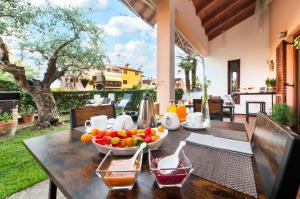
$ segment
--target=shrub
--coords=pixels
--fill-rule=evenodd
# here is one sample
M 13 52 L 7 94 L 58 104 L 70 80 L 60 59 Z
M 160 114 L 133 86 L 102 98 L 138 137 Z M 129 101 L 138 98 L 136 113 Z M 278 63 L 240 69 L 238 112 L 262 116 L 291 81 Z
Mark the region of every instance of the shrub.
M 138 110 L 140 102 L 142 98 L 145 93 L 149 93 L 153 96 L 153 101 L 156 101 L 157 97 L 157 93 L 155 89 L 143 89 L 121 90 L 108 90 L 100 91 L 96 90 L 86 91 L 64 91 L 60 89 L 53 89 L 52 92 L 56 102 L 58 110 L 60 113 L 64 112 L 68 112 L 71 108 L 75 108 L 84 106 L 88 100 L 93 99 L 94 94 L 99 94 L 103 97 L 107 97 L 109 93 L 115 93 L 115 100 L 120 101 L 125 93 L 132 93 L 133 95 L 131 103 L 129 105 L 128 109 L 135 111 Z M 0 91 L 14 91 L 16 90 L 21 91 L 21 99 L 19 112 L 22 114 L 36 110 L 36 106 L 30 95 L 20 89 L 15 83 L 11 81 L 3 83 L 4 81 L 0 80 Z M 177 101 L 182 98 L 184 91 L 181 89 L 175 89 L 175 100 Z
M 290 107 L 286 104 L 276 104 L 273 106 L 272 113 L 271 117 L 276 121 L 283 125 L 292 125 L 294 121 L 294 115 Z
M 178 102 L 176 101 L 181 100 L 184 93 L 183 89 L 175 89 L 175 101 Z
M 0 91 L 18 91 L 22 90 L 16 85 L 16 83 L 11 80 L 5 79 L 0 79 Z
M 12 114 L 10 113 L 5 112 L 5 114 L 4 112 L 1 116 L 0 114 L 0 121 L 4 121 L 2 122 L 6 123 L 10 120 L 12 119 Z

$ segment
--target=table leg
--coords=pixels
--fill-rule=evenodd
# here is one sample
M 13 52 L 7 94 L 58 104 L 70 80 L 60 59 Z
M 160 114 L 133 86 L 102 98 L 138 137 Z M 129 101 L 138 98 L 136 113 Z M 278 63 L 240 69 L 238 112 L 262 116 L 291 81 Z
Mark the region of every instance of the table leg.
M 56 199 L 57 193 L 57 186 L 50 180 L 49 186 L 49 190 L 48 199 Z
M 231 106 L 230 111 L 230 119 L 232 123 L 233 121 L 233 108 Z
M 272 106 L 272 111 L 273 109 L 273 94 L 271 94 Z

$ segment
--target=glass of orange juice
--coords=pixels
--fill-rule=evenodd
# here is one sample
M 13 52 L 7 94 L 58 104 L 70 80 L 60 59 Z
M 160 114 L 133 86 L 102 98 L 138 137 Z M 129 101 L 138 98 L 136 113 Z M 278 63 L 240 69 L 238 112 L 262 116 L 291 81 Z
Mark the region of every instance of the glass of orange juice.
M 186 108 L 182 100 L 180 100 L 178 101 L 178 105 L 176 111 L 176 112 L 180 121 L 182 122 L 186 120 Z

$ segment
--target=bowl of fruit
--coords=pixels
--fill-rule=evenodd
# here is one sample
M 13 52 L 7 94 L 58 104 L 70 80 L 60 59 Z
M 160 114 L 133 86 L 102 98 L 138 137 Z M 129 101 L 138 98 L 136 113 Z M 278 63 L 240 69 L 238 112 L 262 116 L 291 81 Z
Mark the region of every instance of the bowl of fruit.
M 82 135 L 81 139 L 83 142 L 87 142 L 92 141 L 92 142 L 101 154 L 107 154 L 111 150 L 113 155 L 133 155 L 136 151 L 141 143 L 146 142 L 148 145 L 149 149 L 153 150 L 157 150 L 162 145 L 166 138 L 168 134 L 168 130 L 163 128 L 164 127 L 160 126 L 156 128 L 137 129 L 123 130 L 104 130 L 92 129 L 91 133 L 87 134 L 87 133 Z

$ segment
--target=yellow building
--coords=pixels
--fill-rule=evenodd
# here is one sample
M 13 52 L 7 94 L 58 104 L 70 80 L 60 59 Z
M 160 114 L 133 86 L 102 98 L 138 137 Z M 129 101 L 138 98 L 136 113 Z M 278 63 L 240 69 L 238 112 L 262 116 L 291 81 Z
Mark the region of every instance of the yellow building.
M 142 79 L 143 75 L 143 72 L 139 70 L 131 68 L 127 65 L 123 67 L 109 65 L 111 66 L 106 66 L 106 68 L 102 70 L 91 70 L 86 73 L 84 77 L 77 77 L 67 72 L 61 79 L 61 88 L 68 90 L 91 90 L 95 89 L 100 90 L 106 89 L 107 90 L 117 90 L 124 89 L 141 88 Z M 83 86 L 82 79 L 87 79 L 88 82 Z M 96 83 L 93 85 L 87 83 L 92 80 Z
M 142 71 L 130 68 L 130 65 L 126 65 L 125 67 L 120 67 L 118 68 L 122 69 L 122 89 L 130 89 L 136 87 L 141 87 L 141 85 L 143 73 Z

